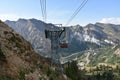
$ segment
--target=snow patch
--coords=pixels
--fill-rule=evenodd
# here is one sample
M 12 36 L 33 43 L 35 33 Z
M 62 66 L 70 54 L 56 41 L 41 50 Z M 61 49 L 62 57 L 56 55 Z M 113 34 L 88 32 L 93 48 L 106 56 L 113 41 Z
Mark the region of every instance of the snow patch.
M 85 34 L 84 36 L 83 34 L 84 40 L 85 41 L 92 42 L 98 44 L 100 44 L 98 38 L 97 40 L 94 36 L 90 37 L 89 35 Z
M 106 39 L 104 41 L 107 43 L 111 44 L 115 44 L 113 42 Z

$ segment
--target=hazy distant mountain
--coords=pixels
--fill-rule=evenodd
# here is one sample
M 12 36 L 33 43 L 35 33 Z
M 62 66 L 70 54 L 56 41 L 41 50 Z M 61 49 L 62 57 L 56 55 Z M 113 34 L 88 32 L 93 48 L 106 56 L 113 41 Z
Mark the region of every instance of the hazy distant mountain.
M 69 36 L 69 48 L 65 50 L 60 50 L 63 55 L 69 54 L 73 53 L 78 52 L 92 48 L 97 48 L 103 46 L 105 46 L 109 44 L 113 45 L 118 44 L 120 43 L 120 25 L 109 24 L 97 23 L 95 24 L 89 24 L 84 27 L 78 25 L 74 26 L 70 26 L 72 27 L 68 28 Z M 33 19 L 27 19 L 29 20 L 24 19 L 20 19 L 17 21 L 5 21 L 5 23 L 9 25 L 11 27 L 17 32 L 21 35 L 28 41 L 31 43 L 36 52 L 44 56 L 48 56 L 50 53 L 50 40 L 45 39 L 44 29 L 47 28 L 49 29 L 50 28 L 49 26 L 50 24 L 45 23 L 39 20 Z M 66 54 L 63 53 L 66 52 Z

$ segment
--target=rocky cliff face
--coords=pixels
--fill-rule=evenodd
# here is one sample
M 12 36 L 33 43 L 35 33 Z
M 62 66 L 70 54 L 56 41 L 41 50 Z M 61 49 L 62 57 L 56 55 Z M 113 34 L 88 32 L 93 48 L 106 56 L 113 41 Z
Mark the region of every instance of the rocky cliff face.
M 119 37 L 120 31 L 120 25 L 109 24 L 97 23 L 95 24 L 89 24 L 84 27 L 79 26 L 80 25 L 75 26 L 72 27 L 73 32 L 73 33 L 76 37 L 74 38 L 78 37 L 77 38 L 83 41 L 91 42 L 102 45 L 102 43 L 115 44 L 116 44 L 120 43 L 120 35 Z M 78 26 L 77 30 L 76 28 L 75 30 L 73 27 L 77 27 Z
M 0 80 L 41 80 L 45 79 L 43 80 L 48 80 L 52 77 L 53 77 L 55 71 L 51 70 L 50 67 L 50 62 L 49 60 L 44 58 L 39 55 L 36 54 L 33 49 L 29 42 L 28 42 L 22 37 L 18 34 L 5 24 L 4 23 L 0 21 Z M 59 80 L 64 78 L 62 78 L 58 75 L 61 75 L 62 74 L 57 75 L 59 76 L 60 77 L 59 78 L 57 77 Z M 53 78 L 56 80 L 56 78 L 56 77 Z

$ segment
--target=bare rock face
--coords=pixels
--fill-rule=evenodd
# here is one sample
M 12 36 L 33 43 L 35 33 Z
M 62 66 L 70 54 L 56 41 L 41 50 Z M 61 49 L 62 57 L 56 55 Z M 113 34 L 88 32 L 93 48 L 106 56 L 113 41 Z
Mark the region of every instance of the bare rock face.
M 120 48 L 118 48 L 114 53 L 114 54 L 119 55 L 120 55 Z

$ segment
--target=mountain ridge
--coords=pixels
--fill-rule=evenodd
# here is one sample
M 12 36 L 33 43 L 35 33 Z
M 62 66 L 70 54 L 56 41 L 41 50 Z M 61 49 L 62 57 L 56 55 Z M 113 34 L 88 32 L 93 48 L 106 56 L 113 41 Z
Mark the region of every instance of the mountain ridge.
M 70 44 L 70 46 L 68 50 L 65 50 L 69 54 L 77 52 L 88 49 L 91 47 L 85 48 L 80 49 L 81 45 L 86 45 L 86 47 L 90 45 L 86 44 L 86 42 L 89 43 L 93 43 L 99 46 L 100 44 L 100 46 L 104 46 L 109 44 L 113 45 L 118 44 L 120 44 L 120 25 L 109 24 L 97 23 L 94 24 L 89 24 L 83 27 L 79 25 L 74 26 L 70 26 L 68 29 L 69 35 L 68 41 Z M 7 24 L 17 32 L 21 35 L 28 41 L 30 42 L 37 53 L 44 56 L 50 56 L 50 40 L 46 39 L 45 40 L 45 36 L 44 32 L 45 28 L 51 29 L 49 28 L 50 24 L 45 23 L 39 20 L 33 19 L 26 19 L 28 20 L 24 23 L 20 22 L 19 20 L 14 22 L 15 21 L 5 21 L 6 25 Z M 76 44 L 78 45 L 76 48 Z M 26 20 L 25 18 L 23 21 Z M 70 50 L 73 49 L 72 51 Z M 22 20 L 21 18 L 20 20 Z

